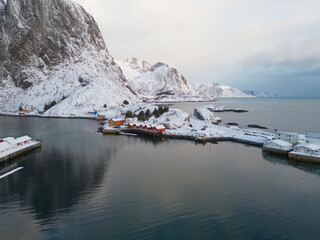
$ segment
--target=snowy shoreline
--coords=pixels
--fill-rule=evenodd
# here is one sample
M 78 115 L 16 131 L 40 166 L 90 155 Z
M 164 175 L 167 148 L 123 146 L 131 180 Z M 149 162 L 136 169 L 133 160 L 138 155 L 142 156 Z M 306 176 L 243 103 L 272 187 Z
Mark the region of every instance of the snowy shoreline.
M 0 113 L 0 116 L 9 117 L 15 117 L 32 118 L 45 118 L 68 119 L 94 119 L 95 121 L 95 116 L 63 116 L 47 115 L 29 114 L 24 115 L 14 114 L 4 113 Z
M 195 109 L 195 113 L 191 115 L 178 108 L 171 108 L 166 112 L 156 117 L 151 115 L 141 122 L 143 124 L 152 124 L 163 125 L 167 128 L 164 134 L 163 132 L 163 138 L 171 138 L 193 140 L 200 134 L 206 135 L 207 141 L 210 142 L 231 141 L 256 146 L 262 147 L 263 143 L 272 139 L 274 135 L 269 132 L 263 131 L 259 129 L 254 129 L 240 128 L 236 126 L 222 126 L 217 124 L 222 120 L 214 115 L 213 109 L 216 107 L 212 105 L 203 105 Z M 24 115 L 5 113 L 0 113 L 0 116 L 17 117 L 57 118 L 66 119 L 96 119 L 97 116 L 103 116 L 104 119 L 125 118 L 126 112 L 131 112 L 134 116 L 138 116 L 138 113 L 145 112 L 153 113 L 160 106 L 156 104 L 140 103 L 141 104 L 104 109 L 97 112 L 97 115 L 88 115 L 88 113 L 79 113 L 73 116 L 68 115 L 64 116 L 58 115 L 44 115 L 29 113 Z M 106 128 L 108 127 L 106 123 Z

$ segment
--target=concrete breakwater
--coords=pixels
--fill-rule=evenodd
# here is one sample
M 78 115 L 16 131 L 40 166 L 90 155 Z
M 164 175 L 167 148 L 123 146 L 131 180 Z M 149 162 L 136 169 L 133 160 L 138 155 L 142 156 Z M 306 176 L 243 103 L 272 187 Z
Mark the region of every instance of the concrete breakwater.
M 134 129 L 122 128 L 124 129 L 119 129 L 111 131 L 109 130 L 102 130 L 102 133 L 109 134 L 119 134 L 120 132 L 131 133 L 135 133 L 133 134 L 148 136 L 156 138 L 164 138 L 173 139 L 186 140 L 190 140 L 195 141 L 195 136 L 186 134 L 175 134 L 166 132 L 164 133 L 160 133 L 139 129 Z M 208 142 L 216 144 L 216 143 L 221 142 L 227 142 L 225 141 L 240 143 L 252 146 L 261 147 L 262 147 L 263 143 L 256 142 L 248 140 L 236 138 L 234 137 L 209 137 L 203 142 Z

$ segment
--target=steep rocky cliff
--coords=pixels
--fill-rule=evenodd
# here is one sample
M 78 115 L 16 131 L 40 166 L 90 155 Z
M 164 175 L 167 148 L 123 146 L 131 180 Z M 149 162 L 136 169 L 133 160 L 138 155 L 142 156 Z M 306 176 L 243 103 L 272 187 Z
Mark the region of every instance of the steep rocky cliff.
M 198 93 L 196 89 L 191 85 L 189 83 L 184 76 L 177 71 L 177 69 L 169 67 L 168 65 L 160 62 L 153 65 L 150 64 L 145 61 L 142 61 L 135 58 L 130 58 L 123 61 L 117 60 L 116 61 L 121 68 L 127 80 L 130 87 L 141 96 L 143 97 L 159 99 L 164 97 L 169 100 L 181 99 L 185 98 L 198 97 Z
M 127 86 L 127 82 L 121 70 L 109 53 L 99 29 L 93 17 L 80 6 L 68 0 L 0 0 L 0 106 L 0 112 L 16 112 L 21 105 L 35 111 L 42 110 L 45 105 L 54 101 L 58 104 L 47 112 L 53 114 L 85 112 L 89 109 L 98 108 L 105 104 L 110 105 L 121 104 L 124 98 L 132 102 L 139 100 Z

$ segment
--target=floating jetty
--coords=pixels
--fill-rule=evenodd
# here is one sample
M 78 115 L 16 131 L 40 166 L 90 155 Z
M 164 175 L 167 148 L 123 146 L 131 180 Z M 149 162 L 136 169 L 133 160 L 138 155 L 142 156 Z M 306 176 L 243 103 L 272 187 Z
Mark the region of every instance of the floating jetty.
M 29 137 L 28 136 L 24 136 L 24 137 L 17 138 L 17 139 L 10 137 L 3 139 L 0 140 L 0 164 L 2 164 L 10 160 L 23 155 L 29 152 L 39 148 L 41 147 L 41 140 L 33 140 Z

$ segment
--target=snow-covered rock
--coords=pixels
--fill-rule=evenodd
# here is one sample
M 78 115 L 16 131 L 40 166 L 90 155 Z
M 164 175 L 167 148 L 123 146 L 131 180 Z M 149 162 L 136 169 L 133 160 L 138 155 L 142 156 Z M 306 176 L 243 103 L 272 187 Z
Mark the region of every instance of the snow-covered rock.
M 158 118 L 154 119 L 153 124 L 160 124 L 164 125 L 167 129 L 175 129 L 180 128 L 186 125 L 187 126 L 191 125 L 190 124 L 190 118 L 189 114 L 179 109 L 170 109 L 169 112 L 167 112 L 163 114 Z
M 251 90 L 247 90 L 243 92 L 247 94 L 248 94 L 248 95 L 260 98 L 272 98 L 276 97 L 276 95 L 271 93 L 258 91 Z
M 207 106 L 201 106 L 194 109 L 194 116 L 199 119 L 209 123 L 217 124 L 217 123 L 221 122 L 221 118 L 215 116 L 213 112 L 209 110 Z
M 212 82 L 213 83 L 204 83 L 196 84 L 199 93 L 205 97 L 216 98 L 243 98 L 254 97 L 252 96 L 247 94 L 238 89 Z
M 45 105 L 55 102 L 57 104 L 44 113 L 48 115 L 81 115 L 96 108 L 100 108 L 105 104 L 109 106 L 116 106 L 122 104 L 124 100 L 134 103 L 141 100 L 127 86 L 127 82 L 121 70 L 107 50 L 104 40 L 98 27 L 92 16 L 87 13 L 81 6 L 69 0 L 27 0 L 21 1 L 11 0 L 5 1 L 1 0 L 0 13 L 0 113 L 16 113 L 20 105 L 36 113 L 43 110 Z
M 142 61 L 135 58 L 130 58 L 123 61 L 117 60 L 116 61 L 122 69 L 123 73 L 128 81 L 128 84 L 133 91 L 137 93 L 141 96 L 148 99 L 152 99 L 159 100 L 163 99 L 168 100 L 179 100 L 177 101 L 189 100 L 193 98 L 197 100 L 199 97 L 197 90 L 188 82 L 184 76 L 179 73 L 176 69 L 170 67 L 166 64 L 160 62 L 153 65 L 150 64 L 145 61 Z

